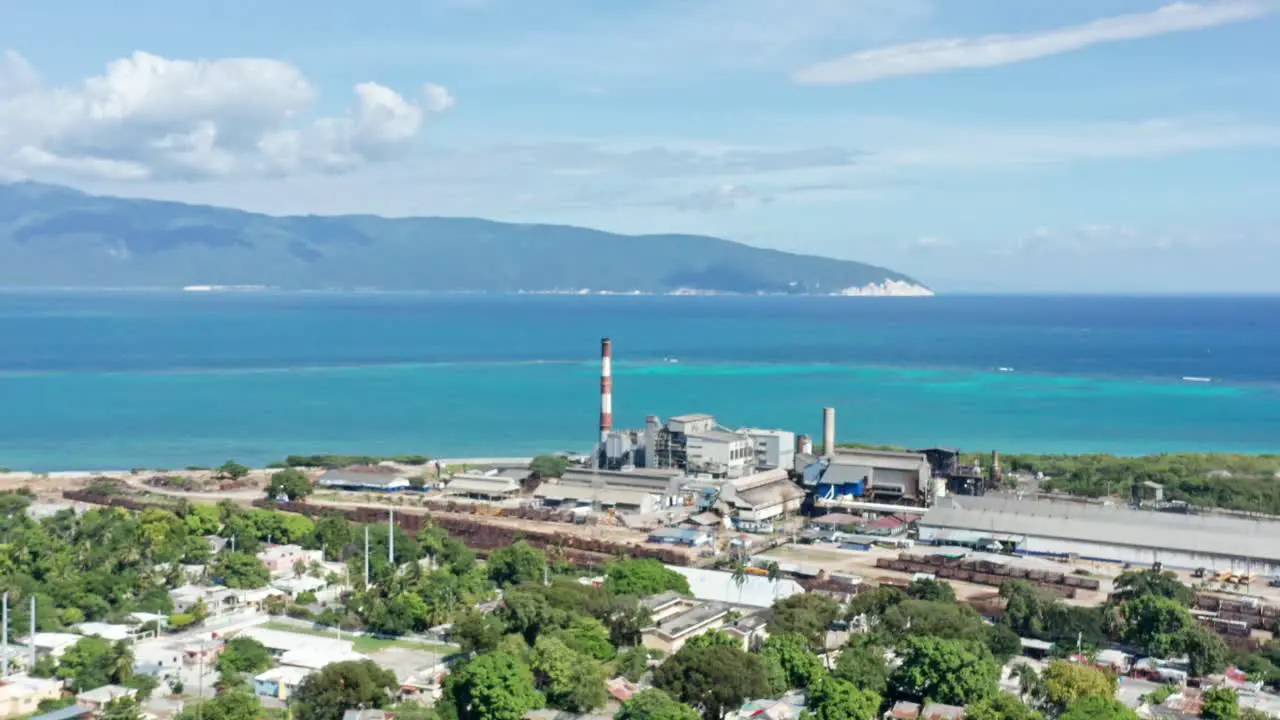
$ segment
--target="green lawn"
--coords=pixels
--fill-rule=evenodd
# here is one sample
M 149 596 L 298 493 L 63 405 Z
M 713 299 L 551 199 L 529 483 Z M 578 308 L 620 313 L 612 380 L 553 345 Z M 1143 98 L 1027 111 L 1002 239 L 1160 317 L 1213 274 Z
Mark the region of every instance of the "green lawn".
M 343 633 L 341 638 L 353 640 L 353 651 L 364 654 L 368 654 L 392 647 L 397 647 L 451 655 L 458 650 L 457 646 L 430 643 L 409 639 L 382 639 L 365 636 L 354 636 L 349 633 Z M 333 630 L 321 630 L 305 628 L 286 623 L 269 621 L 263 624 L 263 628 L 280 631 L 331 638 L 338 638 L 338 633 Z

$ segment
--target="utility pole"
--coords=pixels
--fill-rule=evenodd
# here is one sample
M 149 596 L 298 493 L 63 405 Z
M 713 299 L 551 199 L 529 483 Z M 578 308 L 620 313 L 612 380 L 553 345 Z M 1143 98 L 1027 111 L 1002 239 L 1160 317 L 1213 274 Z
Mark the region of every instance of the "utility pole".
M 34 594 L 30 599 L 30 631 L 29 636 L 30 640 L 29 645 L 30 659 L 30 663 L 29 667 L 34 669 L 37 661 L 36 636 L 36 614 L 37 610 L 36 601 Z
M 394 509 L 389 507 L 388 525 L 389 523 L 388 536 L 388 560 L 391 566 L 393 574 L 396 566 L 394 552 L 394 531 L 395 527 L 394 520 Z
M 8 637 L 9 621 L 8 604 L 9 592 L 3 593 L 3 648 L 0 652 L 4 656 L 0 659 L 3 663 L 3 671 L 0 675 L 0 678 L 7 678 L 9 673 L 9 648 Z M 31 642 L 34 643 L 34 638 L 31 638 Z
M 369 527 L 366 525 L 364 529 L 365 538 L 364 569 L 364 581 L 365 589 L 367 590 L 370 580 L 369 576 L 370 572 L 369 551 Z

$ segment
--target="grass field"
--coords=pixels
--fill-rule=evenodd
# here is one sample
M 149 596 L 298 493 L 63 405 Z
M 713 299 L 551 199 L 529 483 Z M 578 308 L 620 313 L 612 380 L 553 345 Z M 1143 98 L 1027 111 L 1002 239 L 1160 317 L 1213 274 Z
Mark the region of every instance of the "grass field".
M 341 638 L 352 640 L 354 652 L 366 654 L 393 647 L 447 654 L 458 651 L 457 646 L 426 642 L 410 639 L 386 639 L 343 633 Z M 337 630 L 327 630 L 309 629 L 287 623 L 277 622 L 268 622 L 260 626 L 266 629 L 330 638 L 338 638 Z

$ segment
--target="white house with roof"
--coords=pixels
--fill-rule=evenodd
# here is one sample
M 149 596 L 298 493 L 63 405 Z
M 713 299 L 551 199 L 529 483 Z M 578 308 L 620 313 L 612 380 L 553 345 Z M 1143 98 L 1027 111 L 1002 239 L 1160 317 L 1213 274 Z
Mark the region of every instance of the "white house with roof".
M 256 556 L 273 575 L 295 574 L 299 565 L 305 569 L 313 563 L 321 563 L 324 559 L 323 551 L 305 549 L 295 544 L 266 545 Z
M 34 645 L 38 657 L 48 656 L 59 660 L 66 650 L 83 638 L 82 635 L 70 633 L 48 632 L 38 632 L 33 635 L 19 639 L 19 643 L 29 648 Z
M 325 472 L 316 482 L 317 487 L 329 489 L 392 492 L 405 490 L 411 487 L 410 479 L 392 471 L 363 468 L 353 468 L 349 469 L 336 469 Z

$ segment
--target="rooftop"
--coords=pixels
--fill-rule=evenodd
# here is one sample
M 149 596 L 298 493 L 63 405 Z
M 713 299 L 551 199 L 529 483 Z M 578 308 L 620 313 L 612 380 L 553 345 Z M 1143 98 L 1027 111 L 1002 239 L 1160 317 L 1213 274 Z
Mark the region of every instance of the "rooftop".
M 301 650 L 323 656 L 337 656 L 351 654 L 353 645 L 352 641 L 284 631 L 260 627 L 251 627 L 240 631 L 237 636 L 253 638 L 271 650 L 281 654 L 296 650 Z
M 1176 514 L 1137 510 L 1126 507 L 989 496 L 943 498 L 918 522 L 921 527 L 967 530 L 993 535 L 1029 535 L 1234 557 L 1245 557 L 1280 563 L 1280 522 L 1222 516 Z
M 708 442 L 725 443 L 741 442 L 746 443 L 750 443 L 750 437 L 745 435 L 723 431 L 706 431 L 697 433 L 690 433 L 686 436 L 688 440 L 700 440 Z
M 730 607 L 723 603 L 702 603 L 693 606 L 688 609 L 661 620 L 652 627 L 647 629 L 673 639 L 677 639 L 685 636 L 728 614 Z
M 922 467 L 928 467 L 928 461 L 924 454 L 887 451 L 852 449 L 837 449 L 836 453 L 831 457 L 831 465 L 846 465 L 867 466 L 873 468 L 905 470 L 914 471 Z
M 694 413 L 692 414 L 688 414 L 675 416 L 671 416 L 668 421 L 670 422 L 685 423 L 695 422 L 709 420 L 714 420 L 714 416 L 709 414 L 699 413 Z
M 460 474 L 454 476 L 447 484 L 444 489 L 445 493 L 505 494 L 516 493 L 520 491 L 520 484 L 517 479 L 502 475 L 482 475 Z
M 323 485 L 349 485 L 375 487 L 383 487 L 395 485 L 408 485 L 408 480 L 393 472 L 385 472 L 369 469 L 336 469 L 326 471 L 317 482 Z
M 774 582 L 763 576 L 748 574 L 741 585 L 736 583 L 731 572 L 688 567 L 668 566 L 670 570 L 680 573 L 688 580 L 692 596 L 698 600 L 711 601 L 764 608 L 772 606 L 775 601 L 805 591 L 798 583 L 791 579 L 781 578 Z
M 254 677 L 254 681 L 267 682 L 276 682 L 287 685 L 296 685 L 315 671 L 309 668 L 292 666 L 279 666 L 270 669 Z

